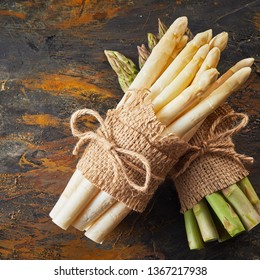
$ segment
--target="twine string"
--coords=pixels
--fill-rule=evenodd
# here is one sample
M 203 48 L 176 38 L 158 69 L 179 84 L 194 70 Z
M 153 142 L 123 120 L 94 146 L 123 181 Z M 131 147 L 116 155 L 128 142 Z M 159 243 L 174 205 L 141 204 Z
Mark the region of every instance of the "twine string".
M 101 145 L 110 157 L 115 176 L 113 177 L 115 182 L 118 178 L 119 174 L 119 170 L 121 171 L 130 186 L 136 190 L 141 192 L 148 193 L 149 184 L 152 176 L 159 178 L 152 174 L 151 167 L 149 162 L 146 157 L 139 153 L 126 149 L 117 146 L 114 142 L 109 132 L 109 129 L 101 116 L 96 111 L 89 109 L 82 109 L 73 113 L 70 123 L 71 128 L 73 136 L 78 137 L 79 141 L 77 142 L 73 151 L 74 156 L 78 154 L 81 147 L 85 145 L 92 140 L 95 141 Z M 143 185 L 139 185 L 129 178 L 125 164 L 128 164 L 120 158 L 120 154 L 129 156 L 134 159 L 136 159 L 142 163 L 145 169 L 145 181 Z M 100 127 L 97 132 L 89 131 L 80 131 L 77 127 L 77 123 L 80 117 L 84 116 L 89 115 L 94 117 L 99 121 Z M 139 172 L 140 172 L 140 168 L 134 165 L 130 167 Z

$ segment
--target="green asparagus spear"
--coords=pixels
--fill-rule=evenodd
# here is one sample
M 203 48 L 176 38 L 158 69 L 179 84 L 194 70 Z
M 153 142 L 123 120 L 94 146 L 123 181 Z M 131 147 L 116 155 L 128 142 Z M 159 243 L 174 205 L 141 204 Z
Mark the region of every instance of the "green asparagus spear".
M 117 74 L 119 83 L 123 91 L 126 92 L 129 87 L 135 78 L 138 72 L 138 70 L 136 66 L 132 60 L 126 57 L 122 54 L 118 52 L 114 51 L 104 50 L 105 54 L 111 66 L 116 73 Z
M 260 200 L 258 196 L 248 178 L 249 177 L 245 177 L 245 178 L 239 181 L 238 184 L 238 185 L 241 189 L 252 204 L 260 216 Z
M 147 34 L 148 38 L 148 47 L 151 52 L 152 50 L 156 45 L 158 43 L 158 39 L 157 38 L 154 34 L 150 33 Z
M 188 210 L 184 213 L 184 215 L 185 227 L 188 241 L 189 247 L 192 250 L 198 250 L 203 248 L 204 246 L 201 234 L 195 217 L 192 209 Z
M 236 213 L 230 205 L 226 201 L 223 196 L 219 192 L 215 192 L 215 193 L 208 195 L 205 197 L 208 202 L 218 217 L 225 228 L 232 237 L 244 231 L 245 229 L 240 219 Z
M 235 184 L 234 184 L 229 187 L 222 190 L 222 192 L 227 200 L 232 205 L 236 212 L 239 216 L 243 224 L 247 230 L 249 230 L 256 226 L 256 225 L 260 223 L 260 217 L 253 206 L 245 195 L 239 187 Z
M 208 208 L 206 201 L 203 199 L 193 207 L 193 211 L 197 221 L 202 237 L 204 242 L 217 240 L 219 237 L 218 232 Z

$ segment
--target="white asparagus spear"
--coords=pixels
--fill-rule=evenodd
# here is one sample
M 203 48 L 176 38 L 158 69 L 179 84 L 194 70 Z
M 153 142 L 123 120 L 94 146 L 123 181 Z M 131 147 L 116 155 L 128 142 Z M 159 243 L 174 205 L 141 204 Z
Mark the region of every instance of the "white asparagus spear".
M 151 93 L 150 95 L 150 99 L 153 99 L 152 100 L 162 92 L 164 88 L 168 86 L 172 81 L 184 68 L 191 60 L 200 47 L 208 43 L 210 40 L 212 36 L 212 31 L 211 29 L 204 32 L 200 33 L 197 34 L 186 46 L 173 61 L 163 73 L 150 88 Z
M 88 228 L 91 224 L 105 212 L 116 202 L 116 201 L 117 200 L 107 193 L 103 191 L 100 191 L 94 198 L 87 207 L 84 208 L 84 209 L 79 215 L 72 225 L 79 230 L 83 231 L 84 230 Z
M 203 98 L 203 94 L 210 85 L 217 79 L 218 75 L 218 71 L 214 68 L 208 70 L 203 73 L 196 83 L 189 86 L 179 95 L 160 110 L 156 115 L 157 117 L 163 124 L 168 125 L 172 123 L 176 119 L 186 110 L 188 106 L 189 108 L 195 100 L 199 101 Z
M 219 48 L 221 52 L 226 48 L 228 41 L 228 34 L 227 32 L 223 32 L 221 33 L 220 33 L 211 39 L 210 43 L 209 41 L 210 48 L 217 47 Z
M 179 42 L 176 46 L 172 54 L 170 63 L 168 63 L 168 65 L 176 58 L 181 51 L 186 45 L 188 41 L 188 39 L 189 39 L 187 35 L 183 35 Z M 167 68 L 166 66 L 165 69 Z
M 94 226 L 89 227 L 87 231 L 85 232 L 85 236 L 94 241 L 97 243 L 102 243 L 107 234 L 111 232 L 132 210 L 129 208 L 124 204 L 120 202 L 117 202 L 106 212 L 94 223 Z M 105 224 L 105 229 L 104 227 Z
M 65 205 L 67 201 L 74 191 L 75 187 L 76 186 L 80 184 L 80 183 L 84 178 L 84 177 L 79 170 L 76 169 L 76 170 L 70 179 L 66 187 L 60 197 L 51 211 L 49 215 L 50 215 L 51 218 L 54 218 L 58 213 L 63 206 L 64 205 Z
M 197 82 L 197 81 L 203 73 L 207 70 L 212 68 L 216 68 L 218 64 L 220 57 L 220 52 L 219 48 L 215 47 L 211 49 L 207 55 L 207 56 L 203 62 L 200 68 L 196 74 L 192 82 L 193 84 Z
M 99 191 L 99 189 L 98 189 L 85 178 L 83 176 L 83 178 L 81 182 L 71 195 L 67 201 L 66 206 L 65 204 L 53 219 L 53 222 L 62 228 L 66 230 L 71 224 L 75 219 L 77 216 L 91 200 Z M 82 176 L 81 174 L 80 177 Z
M 222 75 L 207 91 L 206 94 L 207 97 L 210 94 L 217 88 L 222 84 L 235 73 L 239 71 L 241 69 L 247 67 L 251 67 L 254 61 L 254 58 L 247 58 L 242 60 L 237 63 Z
M 184 115 L 167 127 L 167 130 L 174 131 L 177 135 L 186 133 L 202 120 L 206 118 L 208 114 L 212 113 L 216 108 L 224 103 L 231 93 L 238 89 L 248 78 L 251 72 L 251 67 L 245 67 L 236 72 L 219 87 L 211 93 L 208 97 L 203 100 L 196 106 L 189 111 Z M 203 109 L 207 107 L 207 110 Z M 208 107 L 210 110 L 209 112 Z
M 153 106 L 154 111 L 157 112 L 164 106 L 172 100 L 178 95 L 190 84 L 207 55 L 209 51 L 209 46 L 210 45 L 206 44 L 199 49 L 192 59 L 186 66 L 172 82 L 154 99 L 152 100 Z
M 183 115 L 182 120 L 180 125 L 178 120 L 171 125 L 167 127 L 163 133 L 165 135 L 172 133 L 176 134 L 180 137 L 185 137 L 192 126 L 198 124 L 200 120 L 200 115 L 204 119 L 210 114 L 218 107 L 225 102 L 229 95 L 236 90 L 237 90 L 240 85 L 246 81 L 249 76 L 251 72 L 251 68 L 247 67 L 240 70 L 236 73 L 217 89 L 207 98 L 200 103 L 190 111 Z M 111 225 L 118 225 L 126 216 L 132 210 L 125 206 L 122 202 L 118 202 L 113 205 L 113 214 L 110 214 L 110 209 L 103 214 L 99 219 L 86 230 L 85 236 L 94 241 L 98 243 L 102 243 L 107 234 L 108 234 L 112 231 L 110 230 L 116 228 Z M 121 210 L 123 218 L 120 217 Z

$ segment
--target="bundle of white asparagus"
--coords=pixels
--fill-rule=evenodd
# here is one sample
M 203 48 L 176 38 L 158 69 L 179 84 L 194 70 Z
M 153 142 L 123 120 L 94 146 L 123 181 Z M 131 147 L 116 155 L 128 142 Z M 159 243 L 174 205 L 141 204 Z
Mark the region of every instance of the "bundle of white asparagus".
M 128 89 L 149 89 L 148 101 L 152 103 L 156 116 L 166 127 L 162 135 L 174 134 L 187 141 L 194 135 L 202 121 L 217 108 L 225 102 L 227 98 L 245 82 L 251 73 L 250 65 L 241 68 L 224 79 L 217 80 L 218 73 L 216 69 L 220 56 L 220 52 L 225 48 L 227 41 L 227 34 L 223 33 L 213 38 L 211 29 L 198 34 L 188 43 L 186 33 L 188 21 L 186 17 L 181 17 L 174 22 L 156 45 L 152 47 L 151 53 L 144 64 L 140 71 L 133 80 Z M 96 187 L 77 169 L 50 214 L 53 222 L 65 230 L 71 225 L 85 232 L 85 236 L 98 243 L 102 243 L 105 238 L 132 210 L 112 196 Z M 122 105 L 124 97 L 118 105 Z

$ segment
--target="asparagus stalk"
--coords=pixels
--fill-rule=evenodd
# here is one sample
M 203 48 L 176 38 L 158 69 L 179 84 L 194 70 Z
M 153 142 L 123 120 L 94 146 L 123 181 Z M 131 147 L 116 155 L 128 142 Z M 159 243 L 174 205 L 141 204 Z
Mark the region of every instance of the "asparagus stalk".
M 123 220 L 132 210 L 126 206 L 122 203 L 116 203 L 107 211 L 95 222 L 93 226 L 91 226 L 86 230 L 85 235 L 85 236 L 94 241 L 97 243 L 102 243 L 105 237 Z
M 231 237 L 227 231 L 224 226 L 221 222 L 216 214 L 210 206 L 209 209 L 212 216 L 214 223 L 217 229 L 219 235 L 218 242 L 223 242 L 231 238 Z
M 248 199 L 254 207 L 259 215 L 260 215 L 260 202 L 259 198 L 252 185 L 248 178 L 249 177 L 245 177 L 237 183 L 238 185 L 244 193 Z
M 67 207 L 62 207 L 60 211 L 58 212 L 56 216 L 53 217 L 53 222 L 58 225 L 62 228 L 66 230 L 71 224 L 75 219 L 77 216 L 92 199 L 99 191 L 99 190 L 86 179 L 80 175 L 81 176 L 78 176 L 82 178 L 81 182 L 71 195 L 67 201 L 66 205 L 63 205 Z
M 244 231 L 245 229 L 238 216 L 232 208 L 225 200 L 222 195 L 218 192 L 215 192 L 215 193 L 208 195 L 205 197 L 208 202 L 216 214 L 223 225 L 227 231 L 232 237 L 237 235 Z
M 229 203 L 232 205 L 236 212 L 239 216 L 244 226 L 247 230 L 251 230 L 254 227 L 260 223 L 260 217 L 255 209 L 248 199 L 239 187 L 235 184 L 234 184 L 229 187 L 222 190 L 222 192 Z
M 114 51 L 106 50 L 104 52 L 112 68 L 116 73 L 117 74 L 119 83 L 123 91 L 126 92 L 129 87 L 132 83 L 136 76 L 138 72 L 138 70 L 136 66 L 132 60 L 126 57 L 122 54 L 118 52 Z
M 100 191 L 96 196 L 90 203 L 91 204 L 87 204 L 83 211 L 82 211 L 72 225 L 76 228 L 81 231 L 85 230 L 97 219 L 104 213 L 113 205 L 116 203 L 116 199 L 107 193 L 103 191 Z
M 65 189 L 58 200 L 53 208 L 49 214 L 51 218 L 54 218 L 59 212 L 63 207 L 74 191 L 76 186 L 80 184 L 84 178 L 80 171 L 76 169 L 76 170 L 70 179 Z
M 214 37 L 213 37 L 209 43 L 209 44 L 211 48 L 216 47 L 218 47 L 220 51 L 222 51 L 226 48 L 228 41 L 228 34 L 227 32 L 223 32 L 221 33 L 220 33 Z
M 202 237 L 204 242 L 213 241 L 219 239 L 219 236 L 215 225 L 211 215 L 208 208 L 206 201 L 203 199 L 193 207 L 193 211 L 197 221 Z
M 215 47 L 211 49 L 207 55 L 201 66 L 197 72 L 192 82 L 192 83 L 196 83 L 196 82 L 205 71 L 209 69 L 217 67 L 220 57 L 220 52 L 219 48 Z
M 151 52 L 156 45 L 157 45 L 158 41 L 157 37 L 153 34 L 152 33 L 148 33 L 147 35 L 148 39 L 148 47 Z
M 193 39 L 194 37 L 194 36 L 189 28 L 187 26 L 185 33 L 188 37 L 189 41 Z
M 138 56 L 139 68 L 141 69 L 148 58 L 150 54 L 150 53 L 147 49 L 143 43 L 141 46 L 137 46 L 138 52 Z
M 188 243 L 191 250 L 198 250 L 204 248 L 204 246 L 200 230 L 197 223 L 195 216 L 192 210 L 192 209 L 185 211 L 184 216 L 185 226 Z

